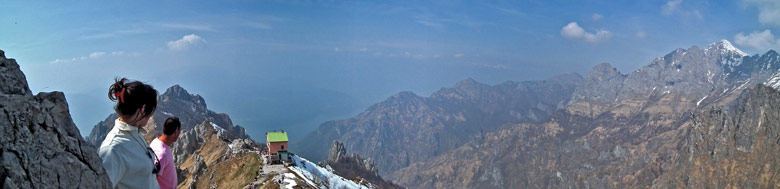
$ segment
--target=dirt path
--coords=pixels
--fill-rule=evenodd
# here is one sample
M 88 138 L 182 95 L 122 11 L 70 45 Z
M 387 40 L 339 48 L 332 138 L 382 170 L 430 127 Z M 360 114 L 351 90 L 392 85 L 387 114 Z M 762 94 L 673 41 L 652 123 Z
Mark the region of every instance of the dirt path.
M 282 164 L 269 165 L 264 162 L 261 162 L 261 167 L 260 174 L 256 177 L 256 181 L 252 182 L 247 186 L 243 188 L 247 189 L 256 188 L 260 188 L 260 186 L 263 186 L 266 182 L 270 180 L 271 176 L 283 174 L 289 172 L 289 170 Z M 260 157 L 261 161 L 262 161 L 266 158 Z

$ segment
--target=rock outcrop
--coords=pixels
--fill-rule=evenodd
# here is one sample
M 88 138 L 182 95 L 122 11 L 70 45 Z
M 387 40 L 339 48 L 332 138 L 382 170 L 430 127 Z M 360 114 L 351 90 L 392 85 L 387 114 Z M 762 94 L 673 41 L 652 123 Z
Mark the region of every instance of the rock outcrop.
M 110 188 L 110 183 L 97 152 L 96 147 L 84 141 L 70 115 L 67 102 L 62 92 L 39 93 L 33 96 L 30 90 L 25 77 L 16 61 L 5 57 L 4 52 L 0 50 L 0 185 L 4 188 Z
M 346 153 L 346 149 L 343 144 L 339 141 L 334 141 L 330 148 L 327 161 L 330 162 L 337 162 L 346 157 L 342 157 L 347 155 Z
M 250 139 L 234 139 L 229 145 L 230 149 L 230 153 L 234 154 L 239 153 L 249 153 L 249 152 L 257 150 L 258 145 L 253 141 Z
M 333 170 L 334 173 L 348 179 L 359 180 L 364 179 L 379 188 L 400 188 L 402 187 L 385 180 L 379 175 L 377 167 L 371 158 L 364 159 L 357 154 L 348 154 L 344 144 L 338 141 L 334 141 L 329 151 L 328 161 L 317 163 L 322 166 L 329 167 Z
M 207 166 L 204 161 L 201 155 L 196 155 L 194 159 L 195 162 L 194 163 L 192 169 L 189 170 L 189 173 L 193 175 L 195 175 L 192 180 L 197 180 L 198 177 L 204 173 L 207 168 Z
M 183 131 L 181 132 L 178 140 L 171 146 L 171 150 L 177 152 L 173 155 L 175 161 L 177 165 L 182 163 L 188 157 L 196 152 L 200 148 L 200 144 L 205 141 L 201 136 L 205 133 L 204 129 L 200 129 L 199 130 L 197 126 L 191 130 Z
M 346 149 L 342 143 L 338 141 L 334 141 L 330 149 L 328 160 L 327 162 L 331 164 L 343 163 L 346 164 L 351 164 L 356 167 L 361 171 L 370 173 L 371 174 L 366 176 L 378 177 L 378 170 L 375 165 L 375 164 L 371 158 L 363 159 L 359 155 L 354 153 L 348 155 Z
M 239 185 L 243 186 L 248 184 L 249 180 L 236 179 L 240 177 L 226 176 L 212 176 L 215 172 L 222 173 L 233 173 L 240 172 L 248 174 L 254 173 L 259 170 L 259 166 L 248 167 L 235 165 L 244 165 L 247 163 L 254 163 L 259 164 L 260 159 L 257 155 L 257 152 L 261 147 L 248 138 L 228 140 L 226 134 L 222 128 L 208 121 L 204 121 L 190 129 L 181 133 L 180 138 L 171 148 L 173 152 L 177 168 L 181 169 L 179 183 L 179 187 L 196 188 L 207 186 L 216 182 L 231 185 Z

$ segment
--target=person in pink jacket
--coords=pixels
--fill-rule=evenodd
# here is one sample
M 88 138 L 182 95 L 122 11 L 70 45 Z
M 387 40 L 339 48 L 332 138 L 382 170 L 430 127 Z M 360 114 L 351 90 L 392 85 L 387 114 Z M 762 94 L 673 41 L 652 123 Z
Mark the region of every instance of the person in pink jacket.
M 154 163 L 160 164 L 160 170 L 157 176 L 157 180 L 161 189 L 175 189 L 178 183 L 173 155 L 171 152 L 170 148 L 175 141 L 177 141 L 181 131 L 181 125 L 180 120 L 176 117 L 171 117 L 165 120 L 161 136 L 153 140 L 150 145 L 154 152 L 160 159 Z

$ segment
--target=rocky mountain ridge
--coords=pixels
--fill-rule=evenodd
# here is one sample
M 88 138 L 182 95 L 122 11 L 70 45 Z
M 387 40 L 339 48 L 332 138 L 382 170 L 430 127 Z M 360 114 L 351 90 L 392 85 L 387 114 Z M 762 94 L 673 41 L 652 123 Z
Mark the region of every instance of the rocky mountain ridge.
M 739 164 L 750 168 L 735 172 L 734 159 L 752 159 L 772 154 L 774 148 L 754 155 L 723 156 L 720 163 L 708 160 L 719 151 L 744 151 L 749 148 L 743 145 L 757 143 L 752 136 L 776 136 L 776 130 L 760 130 L 762 124 L 780 124 L 775 120 L 769 119 L 759 123 L 748 121 L 744 117 L 762 118 L 767 115 L 777 91 L 759 84 L 772 79 L 766 76 L 778 71 L 774 67 L 780 63 L 772 59 L 774 51 L 734 61 L 734 57 L 743 55 L 737 48 L 724 48 L 720 41 L 703 50 L 695 46 L 687 50 L 677 49 L 664 57 L 656 59 L 649 65 L 627 75 L 621 74 L 606 63 L 596 66 L 573 95 L 568 107 L 554 114 L 548 122 L 540 124 L 523 124 L 511 123 L 496 132 L 490 132 L 446 154 L 429 161 L 419 162 L 396 172 L 395 181 L 402 185 L 424 188 L 470 188 L 493 187 L 505 188 L 518 187 L 549 188 L 572 187 L 586 188 L 679 187 L 770 187 L 778 184 L 770 179 L 754 180 L 749 178 L 773 178 L 776 173 L 767 172 L 758 161 Z M 721 111 L 722 107 L 737 107 L 730 111 Z M 771 159 L 763 163 L 775 164 Z M 729 171 L 711 171 L 722 168 Z M 716 112 L 714 116 L 706 108 Z M 733 120 L 729 124 L 723 120 Z M 746 132 L 734 132 L 741 129 Z M 735 143 L 744 143 L 741 147 Z
M 665 188 L 722 188 L 726 187 L 749 188 L 771 188 L 780 185 L 777 180 L 780 170 L 772 168 L 780 162 L 775 157 L 780 146 L 777 114 L 780 110 L 775 105 L 780 98 L 780 92 L 770 87 L 760 85 L 742 93 L 736 103 L 726 107 L 708 109 L 688 114 L 688 121 L 681 122 L 678 127 L 639 141 L 625 140 L 632 137 L 616 137 L 627 133 L 609 134 L 606 130 L 631 128 L 623 126 L 610 128 L 603 125 L 615 123 L 611 121 L 601 120 L 574 119 L 581 124 L 572 124 L 559 121 L 541 125 L 527 124 L 512 124 L 499 131 L 488 133 L 481 138 L 428 162 L 415 164 L 396 173 L 401 183 L 416 188 L 471 188 L 494 187 L 504 188 L 521 187 L 546 188 L 576 187 L 581 188 L 627 188 L 642 187 Z M 564 135 L 589 125 L 597 125 L 584 135 L 573 137 Z
M 775 50 L 759 55 L 749 56 L 722 39 L 702 49 L 696 46 L 685 49 L 677 49 L 662 57 L 656 58 L 646 66 L 624 75 L 607 63 L 599 64 L 568 93 L 562 103 L 538 121 L 502 119 L 495 119 L 495 110 L 489 114 L 462 114 L 469 120 L 490 119 L 499 121 L 484 125 L 497 124 L 487 127 L 451 122 L 424 122 L 419 120 L 443 120 L 459 118 L 458 114 L 444 114 L 433 111 L 438 109 L 457 110 L 491 110 L 491 99 L 511 105 L 512 100 L 499 98 L 487 87 L 472 80 L 463 81 L 451 89 L 443 89 L 428 98 L 419 97 L 410 93 L 400 93 L 350 119 L 325 123 L 311 136 L 338 135 L 334 138 L 315 138 L 317 142 L 343 141 L 345 146 L 364 156 L 374 158 L 381 170 L 390 167 L 389 171 L 381 174 L 404 186 L 418 188 L 436 188 L 593 187 L 600 188 L 697 186 L 670 174 L 677 165 L 695 166 L 679 160 L 692 126 L 711 127 L 702 123 L 700 110 L 733 106 L 754 91 L 767 91 L 758 84 L 780 85 L 780 60 Z M 405 127 L 422 128 L 443 128 L 469 131 L 471 135 L 457 135 L 446 132 L 431 132 L 424 130 L 404 130 Z M 449 137 L 459 137 L 458 147 L 431 146 Z M 522 94 L 510 90 L 506 94 L 515 98 L 532 97 L 534 91 Z M 521 106 L 508 106 L 507 112 L 520 112 Z M 409 137 L 420 134 L 440 140 L 421 140 L 426 137 Z M 425 149 L 436 153 L 418 153 L 415 148 Z M 394 146 L 398 151 L 383 149 L 387 146 Z M 735 186 L 720 184 L 706 186 Z M 737 186 L 758 186 L 753 184 Z M 417 142 L 426 141 L 428 145 Z M 397 162 L 381 160 L 392 159 Z
M 205 174 L 212 174 L 216 171 L 225 172 L 235 172 L 242 168 L 217 166 L 224 162 L 229 162 L 242 159 L 253 160 L 256 162 L 244 162 L 247 163 L 255 163 L 259 164 L 259 158 L 250 158 L 250 156 L 256 156 L 257 151 L 263 147 L 257 144 L 249 138 L 239 139 L 235 139 L 231 141 L 226 141 L 224 134 L 223 129 L 207 120 L 186 131 L 182 132 L 179 140 L 171 147 L 178 172 L 180 184 L 178 188 L 190 188 L 202 186 L 207 186 L 213 183 L 220 183 L 217 185 L 232 184 L 236 184 L 232 182 L 246 182 L 242 186 L 248 184 L 248 181 L 224 181 L 231 178 L 225 178 L 217 180 L 211 175 Z
M 370 107 L 364 112 L 351 119 L 326 122 L 298 144 L 301 155 L 317 160 L 324 160 L 328 145 L 335 140 L 344 141 L 344 146 L 365 157 L 373 157 L 383 177 L 390 176 L 391 172 L 415 162 L 422 161 L 446 152 L 463 144 L 476 134 L 493 130 L 508 122 L 543 122 L 554 112 L 565 105 L 582 77 L 575 74 L 566 74 L 543 81 L 507 82 L 493 86 L 482 84 L 470 79 L 459 82 L 452 88 L 444 88 L 434 93 L 429 97 L 422 97 L 410 92 L 401 92 L 381 102 Z

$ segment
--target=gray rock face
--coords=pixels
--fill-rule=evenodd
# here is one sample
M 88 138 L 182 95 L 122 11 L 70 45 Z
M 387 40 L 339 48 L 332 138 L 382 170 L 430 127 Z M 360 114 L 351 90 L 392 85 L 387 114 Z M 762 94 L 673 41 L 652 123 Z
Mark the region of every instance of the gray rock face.
M 207 167 L 203 159 L 200 155 L 196 155 L 194 166 L 192 170 L 190 170 L 190 173 L 194 175 L 201 175 L 207 168 Z M 195 180 L 197 180 L 196 178 Z
M 4 55 L 4 51 L 0 50 L 0 54 L 3 54 L 0 57 L 0 73 L 3 73 L 0 76 L 0 83 L 4 84 L 0 86 L 0 94 L 13 95 L 24 95 L 31 96 L 32 94 L 27 83 L 25 76 L 14 59 L 7 59 Z
M 601 101 L 613 101 L 617 98 L 622 87 L 623 83 L 627 76 L 620 73 L 618 70 L 607 63 L 601 63 L 591 70 L 587 77 L 584 78 L 580 85 L 575 91 L 569 103 L 576 102 L 585 99 L 593 99 Z
M 177 165 L 183 163 L 189 155 L 193 154 L 196 150 L 200 148 L 200 143 L 204 141 L 200 136 L 203 136 L 198 134 L 198 131 L 201 130 L 200 133 L 204 132 L 203 129 L 196 129 L 200 127 L 197 126 L 191 130 L 186 131 L 182 131 L 178 140 L 172 145 L 171 150 L 173 152 L 174 159 Z
M 252 140 L 248 139 L 234 139 L 230 144 L 230 153 L 243 153 L 253 151 L 258 146 Z
M 343 143 L 338 141 L 334 141 L 329 151 L 328 161 L 324 162 L 320 162 L 319 165 L 326 165 L 332 168 L 336 174 L 349 179 L 354 179 L 361 178 L 366 180 L 379 188 L 402 188 L 397 185 L 385 180 L 379 175 L 379 171 L 374 162 L 370 157 L 365 159 L 356 154 L 347 154 L 347 151 Z
M 5 58 L 4 52 L 0 51 L 0 184 L 4 188 L 110 188 L 110 183 L 94 146 L 84 141 L 70 116 L 67 103 L 62 92 L 40 93 L 33 96 L 27 85 L 26 79 L 15 60 Z
M 340 163 L 348 163 L 353 164 L 360 169 L 372 174 L 369 176 L 378 176 L 378 170 L 375 164 L 371 158 L 367 158 L 365 159 L 361 158 L 358 154 L 347 154 L 346 148 L 342 142 L 338 141 L 334 141 L 329 151 L 328 162 L 329 164 Z
M 196 188 L 196 182 L 201 175 L 207 170 L 207 167 L 204 160 L 203 160 L 202 156 L 196 154 L 195 158 L 195 162 L 193 167 L 194 168 L 189 171 L 190 175 L 194 175 L 194 179 L 191 179 L 187 186 L 188 189 Z
M 676 187 L 679 180 L 687 181 L 680 184 L 688 188 L 722 188 L 731 186 L 739 188 L 775 188 L 780 187 L 779 173 L 780 159 L 771 157 L 776 157 L 780 152 L 780 106 L 780 91 L 766 86 L 760 85 L 742 94 L 733 106 L 709 109 L 692 115 L 693 123 L 679 138 L 678 152 L 681 159 L 668 163 L 668 176 L 661 176 L 656 185 L 662 188 Z
M 346 155 L 346 150 L 343 144 L 339 141 L 334 141 L 332 145 L 328 154 L 328 161 L 331 162 L 337 162 L 343 158 L 341 157 Z

